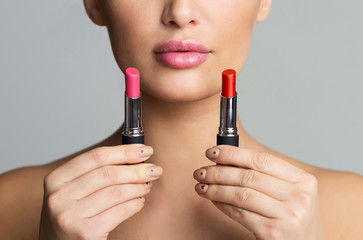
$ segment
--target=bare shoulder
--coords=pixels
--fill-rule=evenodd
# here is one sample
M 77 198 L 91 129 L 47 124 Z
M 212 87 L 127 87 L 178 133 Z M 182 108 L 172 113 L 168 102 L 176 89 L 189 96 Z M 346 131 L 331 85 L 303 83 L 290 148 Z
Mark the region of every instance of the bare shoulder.
M 44 166 L 33 166 L 31 167 L 26 167 L 15 169 L 0 175 L 0 225 L 0 230 L 1 236 L 5 239 L 37 239 L 38 235 L 39 224 L 43 193 L 43 180 L 46 173 Z
M 58 166 L 70 159 L 70 157 L 65 157 L 47 164 L 35 166 L 28 166 L 19 168 L 0 174 L 0 231 L 2 239 L 38 239 L 38 235 L 40 218 L 44 191 L 43 184 L 45 176 Z
M 320 205 L 322 212 L 327 235 L 327 239 L 349 239 L 354 240 L 362 239 L 363 235 L 363 228 L 360 226 L 363 221 L 363 176 L 358 174 L 347 172 L 338 171 L 323 169 L 316 170 L 316 175 L 319 185 L 319 191 Z

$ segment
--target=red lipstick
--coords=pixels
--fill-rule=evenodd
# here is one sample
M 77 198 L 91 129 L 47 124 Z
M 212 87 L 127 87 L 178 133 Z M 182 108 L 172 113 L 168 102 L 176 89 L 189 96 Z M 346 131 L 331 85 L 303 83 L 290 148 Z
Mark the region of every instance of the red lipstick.
M 140 76 L 139 71 L 135 68 L 127 68 L 125 73 L 126 77 L 125 85 L 125 113 L 124 111 L 125 119 L 125 123 L 124 128 L 122 134 L 122 144 L 132 144 L 139 143 L 144 144 L 144 133 L 142 125 L 141 97 L 140 90 Z
M 222 72 L 222 91 L 220 105 L 220 126 L 218 130 L 217 139 L 217 145 L 230 145 L 238 147 L 239 143 L 239 136 L 238 131 L 236 126 L 237 112 L 237 103 L 236 80 L 236 72 L 232 69 L 228 69 Z
M 222 96 L 229 98 L 234 97 L 236 94 L 236 73 L 234 70 L 230 69 L 223 71 L 222 76 Z

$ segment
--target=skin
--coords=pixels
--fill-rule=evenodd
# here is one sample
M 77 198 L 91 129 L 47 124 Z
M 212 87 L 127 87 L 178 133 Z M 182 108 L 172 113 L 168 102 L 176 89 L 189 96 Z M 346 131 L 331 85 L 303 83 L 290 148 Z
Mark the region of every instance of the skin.
M 271 0 L 233 0 L 229 1 L 161 0 L 152 1 L 114 0 L 85 0 L 85 8 L 90 18 L 95 24 L 107 27 L 115 59 L 122 71 L 131 66 L 140 69 L 143 104 L 143 118 L 146 145 L 121 145 L 121 128 L 102 142 L 62 159 L 42 166 L 17 169 L 0 176 L 0 204 L 7 218 L 0 217 L 0 231 L 11 239 L 21 238 L 48 239 L 301 239 L 361 239 L 363 232 L 359 227 L 363 210 L 360 203 L 363 199 L 363 181 L 360 175 L 317 168 L 291 158 L 262 145 L 249 135 L 238 118 L 238 128 L 240 136 L 240 147 L 215 146 L 216 133 L 219 122 L 220 74 L 225 68 L 233 68 L 241 72 L 248 56 L 254 25 L 267 19 L 271 8 Z M 167 40 L 194 38 L 211 49 L 209 60 L 198 66 L 186 69 L 177 69 L 166 66 L 156 61 L 153 55 L 153 49 Z

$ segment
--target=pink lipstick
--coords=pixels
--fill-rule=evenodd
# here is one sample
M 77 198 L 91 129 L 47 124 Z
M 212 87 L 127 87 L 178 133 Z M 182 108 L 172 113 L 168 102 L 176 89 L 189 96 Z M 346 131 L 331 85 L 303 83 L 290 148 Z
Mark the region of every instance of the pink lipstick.
M 162 63 L 169 66 L 176 68 L 187 68 L 196 66 L 206 61 L 211 52 L 206 46 L 199 42 L 195 40 L 191 39 L 184 40 L 172 40 L 165 42 L 156 48 L 154 52 L 155 54 L 155 58 Z
M 125 113 L 124 111 L 125 119 L 125 123 L 124 128 L 122 134 L 122 144 L 130 144 L 139 143 L 144 144 L 144 133 L 142 125 L 141 97 L 140 90 L 140 75 L 139 71 L 135 68 L 127 68 L 125 73 L 126 77 L 126 81 L 125 82 L 126 86 L 125 95 Z
M 140 76 L 139 71 L 135 68 L 129 68 L 127 69 L 126 70 L 126 83 L 125 87 L 126 89 L 125 94 L 130 98 L 131 98 L 135 99 L 140 97 Z
M 237 112 L 237 103 L 236 80 L 236 72 L 232 69 L 228 69 L 222 72 L 222 91 L 220 105 L 220 125 L 217 136 L 217 145 L 230 145 L 238 147 L 239 143 L 239 136 L 238 131 L 236 126 Z

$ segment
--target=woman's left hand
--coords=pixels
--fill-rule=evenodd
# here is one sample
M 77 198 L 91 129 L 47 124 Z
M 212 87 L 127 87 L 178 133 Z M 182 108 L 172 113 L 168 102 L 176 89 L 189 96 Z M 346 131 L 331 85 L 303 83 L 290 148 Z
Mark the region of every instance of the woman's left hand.
M 241 224 L 254 234 L 256 239 L 267 240 L 324 240 L 324 230 L 319 205 L 317 179 L 312 175 L 273 155 L 263 152 L 224 145 L 207 149 L 206 156 L 212 161 L 223 165 L 206 166 L 194 172 L 194 178 L 200 182 L 194 187 L 199 195 L 212 201 L 214 205 L 224 213 Z

